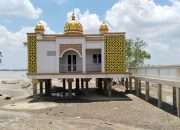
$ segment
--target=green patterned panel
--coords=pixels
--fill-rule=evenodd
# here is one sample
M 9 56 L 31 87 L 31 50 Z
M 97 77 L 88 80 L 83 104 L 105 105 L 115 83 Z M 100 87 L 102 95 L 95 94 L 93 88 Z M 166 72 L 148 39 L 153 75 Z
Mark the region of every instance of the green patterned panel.
M 37 71 L 37 63 L 36 59 L 37 61 L 36 50 L 36 42 L 37 44 L 36 34 L 31 33 L 33 34 L 28 34 L 28 41 L 27 39 L 28 43 L 27 42 L 28 50 L 28 73 L 31 74 L 38 72 Z
M 126 72 L 126 51 L 125 38 L 124 34 L 109 34 L 105 35 L 105 70 L 106 72 L 110 72 L 121 73 Z

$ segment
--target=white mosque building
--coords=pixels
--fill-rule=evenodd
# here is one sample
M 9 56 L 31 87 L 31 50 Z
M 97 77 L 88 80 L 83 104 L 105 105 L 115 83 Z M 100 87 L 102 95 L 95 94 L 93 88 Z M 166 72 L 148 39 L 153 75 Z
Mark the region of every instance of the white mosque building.
M 99 29 L 99 34 L 86 34 L 83 32 L 83 28 L 82 24 L 78 21 L 73 13 L 70 20 L 65 23 L 64 28 L 64 34 L 45 34 L 45 27 L 40 23 L 36 24 L 35 31 L 31 33 L 27 33 L 28 62 L 28 77 L 33 80 L 34 90 L 34 94 L 37 94 L 38 83 L 40 87 L 40 93 L 42 93 L 45 88 L 45 94 L 49 94 L 52 88 L 51 84 L 51 80 L 55 78 L 63 80 L 63 87 L 65 91 L 68 82 L 68 89 L 71 94 L 73 90 L 72 86 L 73 82 L 76 83 L 76 89 L 81 90 L 84 86 L 84 82 L 86 82 L 86 88 L 88 88 L 88 82 L 92 79 L 96 79 L 97 84 L 97 88 L 102 88 L 102 82 L 105 82 L 105 89 L 106 87 L 110 96 L 111 94 L 111 85 L 112 79 L 117 78 L 128 78 L 129 74 L 127 73 L 126 62 L 126 53 L 125 32 L 109 32 L 108 26 L 106 23 L 102 23 L 97 29 Z

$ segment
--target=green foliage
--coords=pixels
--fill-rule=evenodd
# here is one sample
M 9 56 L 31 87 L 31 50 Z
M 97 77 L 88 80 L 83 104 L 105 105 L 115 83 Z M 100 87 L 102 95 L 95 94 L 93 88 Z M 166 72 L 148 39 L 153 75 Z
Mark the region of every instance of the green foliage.
M 126 41 L 127 49 L 127 61 L 128 67 L 136 67 L 144 64 L 144 62 L 146 59 L 150 59 L 151 57 L 151 56 L 145 49 L 145 48 L 147 44 L 145 43 L 146 42 L 138 38 L 134 39 L 136 40 L 131 39 L 127 39 Z

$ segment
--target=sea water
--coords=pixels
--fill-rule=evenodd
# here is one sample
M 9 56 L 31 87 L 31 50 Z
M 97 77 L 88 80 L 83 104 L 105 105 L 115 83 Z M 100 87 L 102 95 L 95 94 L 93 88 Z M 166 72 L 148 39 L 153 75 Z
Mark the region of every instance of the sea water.
M 22 70 L 18 71 L 8 71 L 0 70 L 0 80 L 2 80 L 9 79 L 7 80 L 14 79 L 27 79 L 27 74 L 26 76 L 27 71 L 20 71 Z

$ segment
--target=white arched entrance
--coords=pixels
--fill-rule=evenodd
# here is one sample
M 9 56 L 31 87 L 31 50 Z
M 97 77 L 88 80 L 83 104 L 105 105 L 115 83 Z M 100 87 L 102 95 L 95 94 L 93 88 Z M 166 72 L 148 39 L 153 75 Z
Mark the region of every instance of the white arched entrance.
M 66 50 L 60 55 L 59 62 L 59 68 L 60 72 L 82 72 L 82 58 L 79 52 L 73 49 L 68 50 L 70 49 Z

